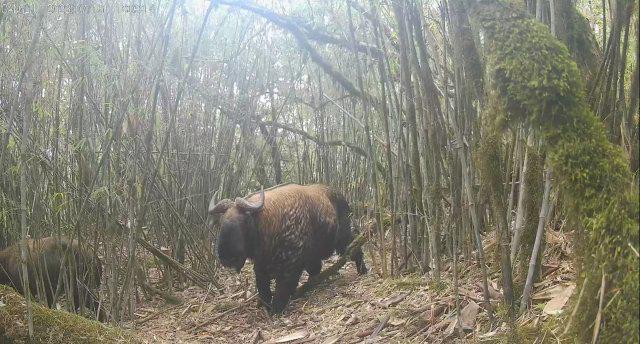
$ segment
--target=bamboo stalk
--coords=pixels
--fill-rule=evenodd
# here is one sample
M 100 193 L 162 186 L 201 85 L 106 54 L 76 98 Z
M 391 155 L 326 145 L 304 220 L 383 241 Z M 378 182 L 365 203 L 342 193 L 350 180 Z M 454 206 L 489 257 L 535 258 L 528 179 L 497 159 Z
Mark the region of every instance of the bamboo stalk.
M 526 280 L 519 311 L 520 313 L 524 313 L 528 306 L 529 300 L 533 285 L 535 272 L 539 254 L 542 237 L 544 234 L 544 229 L 549 208 L 549 198 L 551 186 L 551 170 L 548 166 L 545 176 L 545 182 L 543 198 L 541 206 L 535 241 L 529 264 L 529 267 Z

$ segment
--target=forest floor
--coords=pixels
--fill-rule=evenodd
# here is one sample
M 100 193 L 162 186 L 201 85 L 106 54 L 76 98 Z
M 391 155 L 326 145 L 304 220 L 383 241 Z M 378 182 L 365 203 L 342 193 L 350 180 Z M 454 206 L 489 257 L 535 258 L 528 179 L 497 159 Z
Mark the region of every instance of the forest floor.
M 357 275 L 354 264 L 348 263 L 337 276 L 290 303 L 282 316 L 271 317 L 257 304 L 251 266 L 247 264 L 240 274 L 224 273 L 225 294 L 210 293 L 197 287 L 190 287 L 174 294 L 184 301 L 179 305 L 167 305 L 163 299 L 156 298 L 141 305 L 136 314 L 137 318 L 124 327 L 132 327 L 142 340 L 151 343 L 422 343 L 477 342 L 497 342 L 505 338 L 507 326 L 505 322 L 490 331 L 488 315 L 483 306 L 483 290 L 480 270 L 475 264 L 461 265 L 458 290 L 461 313 L 460 326 L 465 332 L 458 336 L 455 309 L 456 300 L 451 266 L 445 265 L 441 283 L 437 285 L 419 274 L 411 274 L 391 279 L 381 279 L 373 271 L 364 276 Z M 534 286 L 532 310 L 518 319 L 518 327 L 537 334 L 523 342 L 556 342 L 562 328 L 550 329 L 543 324 L 552 323 L 556 315 L 566 310 L 565 303 L 575 288 L 572 264 L 568 259 L 571 248 L 566 245 L 567 240 L 562 233 L 548 230 L 542 280 Z M 504 318 L 504 312 L 498 305 L 503 296 L 498 285 L 498 269 L 489 265 L 491 302 L 498 320 Z M 485 238 L 485 247 L 495 247 L 494 238 Z

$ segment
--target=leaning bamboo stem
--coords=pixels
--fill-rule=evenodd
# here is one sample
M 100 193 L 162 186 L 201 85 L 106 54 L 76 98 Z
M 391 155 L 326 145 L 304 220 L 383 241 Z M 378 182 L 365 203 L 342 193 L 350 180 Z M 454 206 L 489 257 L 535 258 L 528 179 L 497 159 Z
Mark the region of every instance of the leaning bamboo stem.
M 525 203 L 527 195 L 526 194 L 527 191 L 526 178 L 528 166 L 528 145 L 525 144 L 524 158 L 520 178 L 518 198 L 513 240 L 511 244 L 510 257 L 512 264 L 515 260 L 524 229 L 524 218 L 526 214 Z
M 601 285 L 599 292 L 599 299 L 598 310 L 594 326 L 592 344 L 595 344 L 599 335 L 602 317 L 603 306 L 604 302 L 605 295 L 606 281 L 606 275 L 603 268 L 602 274 Z
M 529 264 L 528 272 L 520 306 L 520 313 L 523 313 L 527 308 L 533 284 L 533 279 L 536 268 L 537 261 L 545 225 L 546 223 L 546 219 L 549 208 L 549 197 L 551 186 L 551 169 L 548 167 L 545 176 L 545 184 L 543 197 L 534 245 Z
M 468 203 L 470 216 L 472 221 L 473 233 L 476 242 L 477 250 L 478 262 L 481 266 L 483 274 L 483 292 L 485 308 L 486 308 L 489 314 L 490 322 L 493 323 L 493 315 L 491 309 L 488 285 L 488 274 L 485 260 L 484 249 L 482 245 L 482 240 L 480 234 L 480 228 L 470 181 L 469 171 L 467 165 L 467 158 L 464 147 L 463 138 L 455 119 L 453 117 L 450 122 L 454 130 L 457 140 L 457 147 L 455 147 L 458 155 L 462 171 L 463 188 L 462 193 L 466 196 Z
M 586 285 L 588 281 L 588 277 L 584 279 L 578 298 L 576 302 L 573 310 L 571 314 L 563 332 L 562 335 L 566 335 L 571 327 L 572 322 L 576 315 L 582 300 Z

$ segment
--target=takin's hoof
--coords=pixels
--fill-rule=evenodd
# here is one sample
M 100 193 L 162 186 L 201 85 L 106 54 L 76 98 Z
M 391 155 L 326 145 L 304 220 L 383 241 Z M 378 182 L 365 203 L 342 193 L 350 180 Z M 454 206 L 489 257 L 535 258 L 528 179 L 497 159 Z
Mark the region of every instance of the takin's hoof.
M 357 266 L 357 271 L 359 275 L 363 275 L 367 274 L 368 270 L 368 268 L 364 265 L 360 265 L 362 266 Z
M 258 298 L 256 302 L 257 307 L 259 308 L 263 307 L 268 310 L 272 309 L 271 308 L 271 303 L 270 301 L 268 302 L 262 299 L 263 298 Z
M 272 304 L 270 308 L 268 311 L 271 316 L 279 316 L 283 314 L 284 310 L 286 305 L 284 305 Z

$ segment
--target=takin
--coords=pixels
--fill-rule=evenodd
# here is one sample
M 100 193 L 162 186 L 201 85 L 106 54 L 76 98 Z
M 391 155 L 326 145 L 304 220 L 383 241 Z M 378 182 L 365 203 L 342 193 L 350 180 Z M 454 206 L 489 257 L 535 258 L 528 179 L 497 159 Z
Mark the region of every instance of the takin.
M 351 213 L 349 205 L 342 194 L 324 185 L 307 185 L 287 184 L 266 191 L 262 191 L 247 198 L 225 199 L 217 203 L 212 199 L 208 210 L 209 214 L 222 214 L 220 232 L 217 244 L 217 254 L 222 266 L 233 268 L 239 273 L 248 258 L 254 262 L 256 285 L 261 301 L 272 314 L 281 314 L 294 292 L 304 269 L 312 279 L 321 271 L 322 261 L 336 252 L 342 256 L 355 236 L 351 230 Z M 365 274 L 367 270 L 362 251 L 359 247 L 350 257 L 355 263 L 359 274 Z M 270 284 L 274 278 L 276 282 L 275 294 L 272 294 Z
M 27 262 L 29 285 L 29 289 L 32 295 L 38 295 L 38 290 L 44 288 L 44 294 L 49 308 L 53 306 L 56 290 L 64 290 L 65 284 L 59 278 L 64 266 L 71 266 L 69 259 L 73 259 L 76 267 L 74 283 L 71 283 L 75 307 L 79 308 L 81 304 L 79 285 L 82 286 L 83 304 L 94 312 L 98 312 L 98 320 L 105 320 L 105 313 L 99 310 L 97 298 L 93 296 L 92 291 L 98 290 L 102 273 L 102 264 L 99 258 L 87 250 L 80 247 L 77 241 L 63 236 L 59 237 L 47 237 L 37 240 L 27 239 L 28 253 Z M 8 285 L 15 288 L 19 293 L 23 294 L 24 290 L 22 286 L 22 268 L 20 256 L 20 245 L 16 243 L 0 251 L 0 284 Z M 63 271 L 63 276 L 68 274 Z M 41 279 L 42 283 L 38 283 Z

